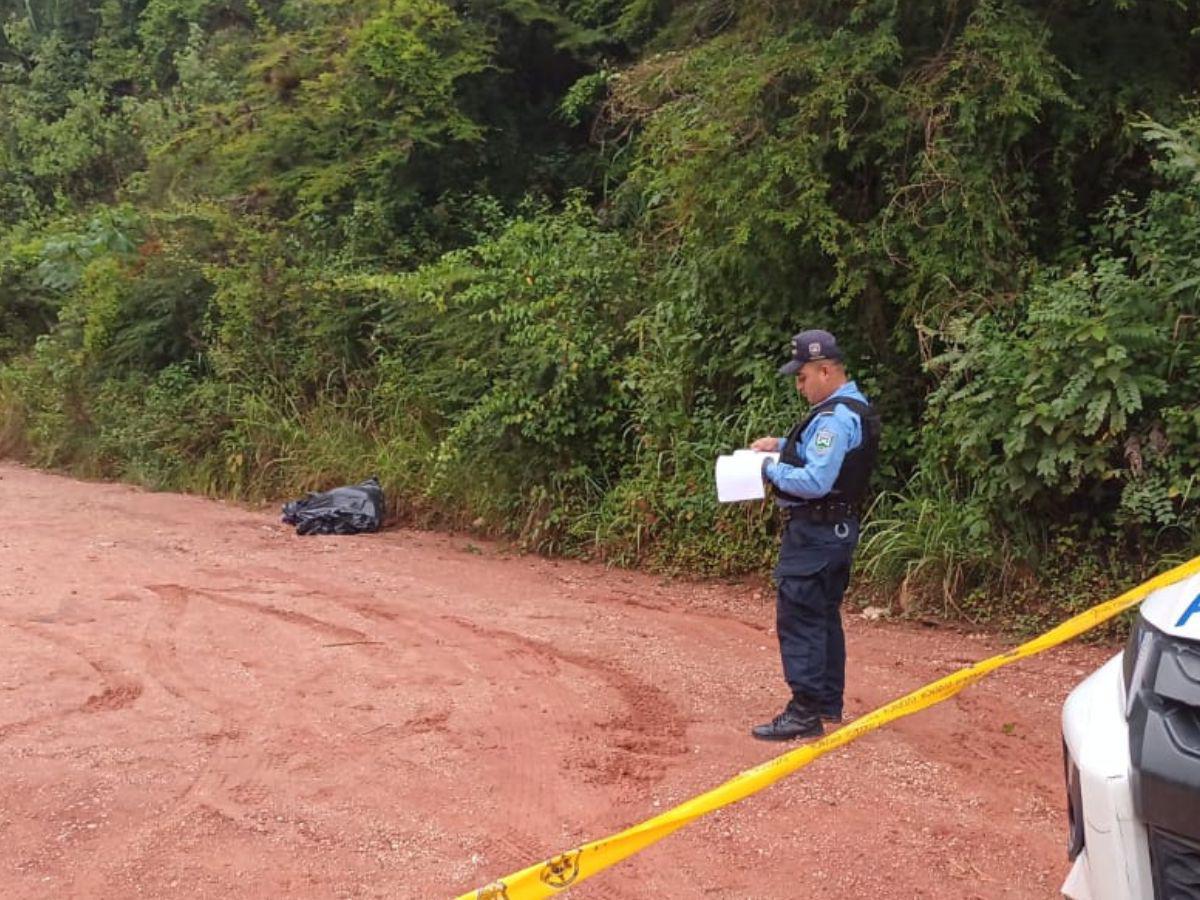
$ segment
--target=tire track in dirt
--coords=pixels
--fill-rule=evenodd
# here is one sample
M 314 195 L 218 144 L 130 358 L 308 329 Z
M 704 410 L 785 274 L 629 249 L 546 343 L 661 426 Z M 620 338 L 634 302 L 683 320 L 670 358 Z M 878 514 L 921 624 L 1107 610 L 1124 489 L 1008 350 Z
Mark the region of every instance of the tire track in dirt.
M 262 793 L 242 786 L 264 767 L 247 763 L 246 739 L 270 725 L 253 697 L 249 702 L 230 690 L 215 694 L 207 685 L 192 677 L 179 661 L 178 638 L 179 623 L 192 602 L 196 600 L 274 621 L 339 641 L 322 646 L 335 647 L 343 643 L 368 656 L 388 653 L 387 634 L 372 634 L 305 613 L 241 599 L 237 594 L 285 595 L 289 597 L 326 597 L 320 590 L 300 590 L 295 583 L 268 582 L 267 587 L 240 585 L 233 587 L 198 589 L 172 583 L 149 585 L 146 589 L 160 599 L 166 615 L 161 634 L 153 634 L 148 627 L 143 641 L 149 667 L 167 692 L 218 719 L 220 727 L 202 738 L 215 749 L 196 783 L 186 792 L 188 796 L 253 795 Z M 445 732 L 450 706 L 433 704 L 427 712 L 402 724 L 412 733 Z M 320 670 L 298 679 L 289 673 L 289 682 L 295 689 L 321 681 L 329 672 Z M 226 804 L 217 810 L 231 816 L 237 812 Z M 397 617 L 389 615 L 376 617 L 390 623 Z M 351 605 L 355 612 L 362 613 L 362 602 Z
M 141 652 L 149 676 L 168 694 L 216 722 L 189 740 L 201 755 L 198 769 L 163 807 L 117 841 L 108 842 L 103 855 L 123 857 L 131 847 L 147 847 L 190 822 L 214 834 L 257 835 L 263 827 L 261 809 L 273 796 L 267 783 L 278 780 L 290 754 L 268 752 L 265 748 L 278 737 L 272 734 L 270 718 L 264 719 L 256 698 L 243 698 L 236 690 L 215 690 L 181 661 L 180 626 L 195 603 L 208 604 L 328 639 L 353 643 L 366 642 L 370 636 L 362 631 L 291 609 L 244 599 L 237 594 L 313 596 L 321 592 L 297 590 L 294 584 L 273 584 L 265 589 L 249 585 L 199 589 L 173 583 L 148 584 L 140 591 L 157 600 L 158 614 L 150 616 L 141 633 Z M 86 892 L 102 892 L 106 884 L 103 873 L 97 872 L 85 876 L 75 887 Z M 127 591 L 124 599 L 135 602 L 141 598 Z M 220 652 L 220 647 L 209 647 L 207 653 Z
M 589 728 L 587 737 L 568 740 L 559 758 L 559 777 L 578 778 L 609 791 L 616 789 L 613 803 L 623 804 L 642 799 L 663 779 L 671 760 L 687 754 L 685 740 L 687 722 L 663 689 L 639 678 L 611 662 L 507 630 L 487 627 L 459 616 L 443 615 L 439 619 L 473 636 L 470 645 L 491 647 L 493 653 L 522 660 L 526 677 L 539 677 L 530 660 L 540 664 L 539 698 L 544 703 L 555 696 L 570 703 L 570 692 L 557 688 L 553 679 L 560 676 L 563 665 L 572 667 L 605 685 L 622 710 Z M 545 739 L 529 739 L 529 731 L 513 720 L 504 739 L 511 745 L 523 739 L 530 742 L 529 752 L 519 753 L 520 769 L 511 775 L 509 794 L 517 793 L 506 805 L 506 833 L 484 839 L 485 853 L 502 869 L 522 867 L 563 848 L 532 837 L 527 830 L 513 830 L 522 823 L 533 825 L 544 819 L 548 810 L 540 798 L 546 790 L 546 775 L 538 761 L 544 758 Z M 622 900 L 639 895 L 600 881 L 589 883 L 588 895 L 606 900 Z M 546 727 L 542 721 L 533 721 L 535 736 Z M 501 672 L 514 666 L 498 657 Z M 561 713 L 555 717 L 563 728 Z
M 122 668 L 117 663 L 83 647 L 79 641 L 51 632 L 48 628 L 31 625 L 20 621 L 7 620 L 5 624 L 42 640 L 77 657 L 99 676 L 100 691 L 92 694 L 80 705 L 23 719 L 0 727 L 0 741 L 54 721 L 82 715 L 122 710 L 136 702 L 143 692 L 143 682 Z
M 506 633 L 490 631 L 460 616 L 443 615 L 434 620 L 437 640 L 466 661 L 477 681 L 481 676 L 499 692 L 507 687 L 512 691 L 497 698 L 495 723 L 489 726 L 484 745 L 474 749 L 488 754 L 481 763 L 495 774 L 490 779 L 498 787 L 490 796 L 478 798 L 471 805 L 496 810 L 491 814 L 503 819 L 503 828 L 484 827 L 480 854 L 494 865 L 526 864 L 545 850 L 535 832 L 544 820 L 557 772 L 546 766 L 546 746 L 553 746 L 555 735 L 547 735 L 544 709 L 563 709 L 573 702 L 573 695 L 556 680 L 560 665 L 550 650 L 534 642 L 527 644 Z M 536 696 L 524 686 L 537 684 Z
M 559 662 L 572 665 L 605 681 L 626 710 L 602 723 L 601 730 L 609 738 L 598 747 L 599 757 L 591 763 L 574 764 L 586 768 L 594 768 L 595 781 L 605 784 L 619 784 L 629 782 L 643 786 L 653 785 L 661 780 L 671 759 L 687 753 L 683 741 L 688 723 L 662 688 L 640 679 L 612 663 L 510 631 L 486 627 L 457 616 L 441 616 L 442 620 L 450 623 L 490 642 L 505 642 L 525 653 L 549 662 L 556 675 Z
M 149 678 L 169 695 L 219 722 L 216 728 L 182 738 L 182 743 L 193 745 L 200 755 L 196 771 L 151 809 L 145 810 L 139 820 L 129 824 L 123 832 L 99 838 L 95 852 L 98 859 L 139 859 L 187 820 L 201 821 L 206 832 L 212 835 L 248 834 L 243 805 L 224 801 L 222 794 L 231 796 L 239 785 L 252 777 L 261 767 L 242 745 L 243 731 L 229 715 L 229 708 L 239 708 L 235 698 L 218 697 L 188 674 L 178 659 L 178 630 L 194 592 L 176 585 L 148 586 L 127 596 L 138 601 L 143 593 L 158 600 L 158 613 L 152 613 L 142 630 L 139 650 Z M 115 874 L 98 865 L 82 872 L 72 887 L 78 895 L 105 895 Z M 253 708 L 243 705 L 240 711 L 249 716 Z
M 291 572 L 269 566 L 258 566 L 254 571 L 272 585 L 286 585 L 291 596 L 317 598 L 336 607 L 377 624 L 381 623 L 402 626 L 402 630 L 393 631 L 390 637 L 405 637 L 408 629 L 421 629 L 422 621 L 394 605 L 388 606 L 380 602 L 375 590 L 354 587 L 342 581 L 332 581 L 300 572 Z M 239 585 L 237 589 L 244 593 L 273 594 L 274 590 Z M 215 579 L 229 578 L 229 574 L 226 570 L 215 569 L 204 572 Z
M 166 692 L 216 720 L 218 725 L 193 738 L 206 749 L 199 770 L 148 828 L 152 830 L 165 828 L 199 812 L 214 821 L 244 831 L 251 828 L 251 810 L 269 795 L 259 777 L 274 770 L 269 755 L 255 749 L 254 734 L 264 724 L 261 711 L 252 700 L 244 700 L 235 690 L 216 691 L 192 675 L 180 660 L 179 627 L 193 601 L 200 601 L 294 627 L 325 637 L 358 640 L 366 639 L 364 633 L 298 612 L 244 600 L 223 589 L 197 589 L 169 583 L 147 585 L 145 590 L 158 599 L 163 614 L 149 621 L 142 634 L 142 652 L 149 673 Z
M 602 694 L 610 695 L 622 709 L 588 728 L 588 737 L 567 740 L 558 757 L 558 779 L 579 779 L 608 791 L 618 788 L 612 803 L 619 805 L 641 798 L 664 777 L 669 761 L 687 753 L 684 743 L 687 722 L 662 689 L 627 672 L 616 664 L 512 631 L 485 626 L 460 616 L 442 615 L 439 620 L 472 637 L 454 643 L 472 646 L 476 663 L 486 656 L 495 661 L 497 678 L 515 670 L 528 679 L 538 679 L 538 700 L 571 702 L 571 692 L 558 686 L 554 679 L 567 678 L 566 668 L 573 668 L 603 685 Z M 516 757 L 519 765 L 516 773 L 506 769 L 503 831 L 492 830 L 482 840 L 482 852 L 495 876 L 527 865 L 567 848 L 533 836 L 529 829 L 543 823 L 550 810 L 542 798 L 547 791 L 545 719 L 531 716 L 530 728 L 513 718 L 500 740 Z M 633 900 L 646 896 L 641 891 L 598 879 L 587 884 L 586 896 L 599 900 Z M 555 716 L 559 729 L 566 729 L 561 712 Z M 478 652 L 480 646 L 489 648 L 487 655 Z
M 345 640 L 365 640 L 368 636 L 360 630 L 332 623 L 292 610 L 264 604 L 258 604 L 230 595 L 230 591 L 184 587 L 176 584 L 147 585 L 149 590 L 161 596 L 169 596 L 173 601 L 185 594 L 187 598 L 200 597 L 213 603 L 253 614 L 271 617 L 312 631 L 320 635 Z

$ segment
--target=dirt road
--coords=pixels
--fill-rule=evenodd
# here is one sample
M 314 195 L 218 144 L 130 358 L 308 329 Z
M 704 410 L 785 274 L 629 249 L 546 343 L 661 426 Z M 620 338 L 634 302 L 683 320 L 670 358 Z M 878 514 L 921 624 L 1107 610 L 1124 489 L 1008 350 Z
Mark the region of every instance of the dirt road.
M 0 894 L 6 897 L 365 897 L 444 898 L 654 814 L 780 751 L 747 737 L 748 726 L 774 714 L 783 697 L 769 599 L 749 587 L 673 582 L 596 566 L 515 556 L 468 538 L 401 530 L 354 538 L 298 538 L 273 515 L 196 498 L 81 482 L 0 463 Z M 1074 646 L 1009 669 L 957 699 L 866 738 L 731 810 L 719 812 L 570 892 L 577 898 L 938 898 L 1053 897 L 1065 871 L 1058 709 L 1071 684 L 1108 654 Z M 849 710 L 861 712 L 999 648 L 998 640 L 849 619 Z

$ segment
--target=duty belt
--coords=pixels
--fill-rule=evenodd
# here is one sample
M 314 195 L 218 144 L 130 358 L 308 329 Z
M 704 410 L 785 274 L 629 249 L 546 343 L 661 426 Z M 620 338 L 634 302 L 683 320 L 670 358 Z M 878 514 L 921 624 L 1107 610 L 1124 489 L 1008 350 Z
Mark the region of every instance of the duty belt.
M 851 504 L 843 501 L 835 501 L 818 500 L 782 507 L 782 512 L 786 523 L 796 519 L 818 523 L 837 523 L 850 519 L 857 520 L 859 511 Z

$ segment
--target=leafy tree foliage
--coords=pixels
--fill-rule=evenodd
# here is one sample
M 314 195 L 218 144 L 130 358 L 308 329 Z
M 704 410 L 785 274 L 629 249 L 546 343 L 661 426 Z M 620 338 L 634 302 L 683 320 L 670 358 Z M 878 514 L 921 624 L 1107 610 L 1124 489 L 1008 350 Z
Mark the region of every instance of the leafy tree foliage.
M 1063 575 L 1065 604 L 1103 578 L 1195 547 L 1200 413 L 1196 413 L 1200 131 L 1191 106 L 1200 19 L 1193 4 L 1120 0 L 921 2 L 888 0 L 0 0 L 0 449 L 46 464 L 214 493 L 273 496 L 379 471 L 406 515 L 479 524 L 541 548 L 711 573 L 762 569 L 772 556 L 768 510 L 717 507 L 710 488 L 712 456 L 757 434 L 781 432 L 799 413 L 793 391 L 774 374 L 788 335 L 803 325 L 836 330 L 887 421 L 885 456 L 863 558 L 871 575 L 957 615 L 1034 614 L 988 603 Z
M 1196 388 L 1200 386 L 1200 297 L 1194 248 L 1200 233 L 1195 121 L 1180 131 L 1152 125 L 1147 131 L 1167 154 L 1158 165 L 1167 182 L 1142 205 L 1129 209 L 1129 197 L 1118 198 L 1097 226 L 1091 256 L 1063 271 L 1051 269 L 1038 274 L 1020 303 L 959 320 L 946 334 L 948 350 L 933 363 L 944 374 L 931 399 L 930 443 L 944 464 L 950 461 L 1010 515 L 1032 503 L 1048 518 L 1065 496 L 1076 499 L 1082 514 L 1115 513 L 1121 522 L 1156 528 L 1195 524 L 1198 465 Z

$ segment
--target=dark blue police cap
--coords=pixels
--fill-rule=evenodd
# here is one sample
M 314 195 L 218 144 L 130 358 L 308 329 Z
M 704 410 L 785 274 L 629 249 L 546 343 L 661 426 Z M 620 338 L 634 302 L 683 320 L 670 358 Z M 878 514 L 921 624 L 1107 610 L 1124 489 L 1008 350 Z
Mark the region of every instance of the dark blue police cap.
M 780 375 L 794 375 L 806 362 L 825 360 L 840 362 L 844 361 L 844 357 L 832 334 L 824 330 L 815 329 L 804 331 L 794 336 L 791 341 L 792 359 L 778 369 Z

